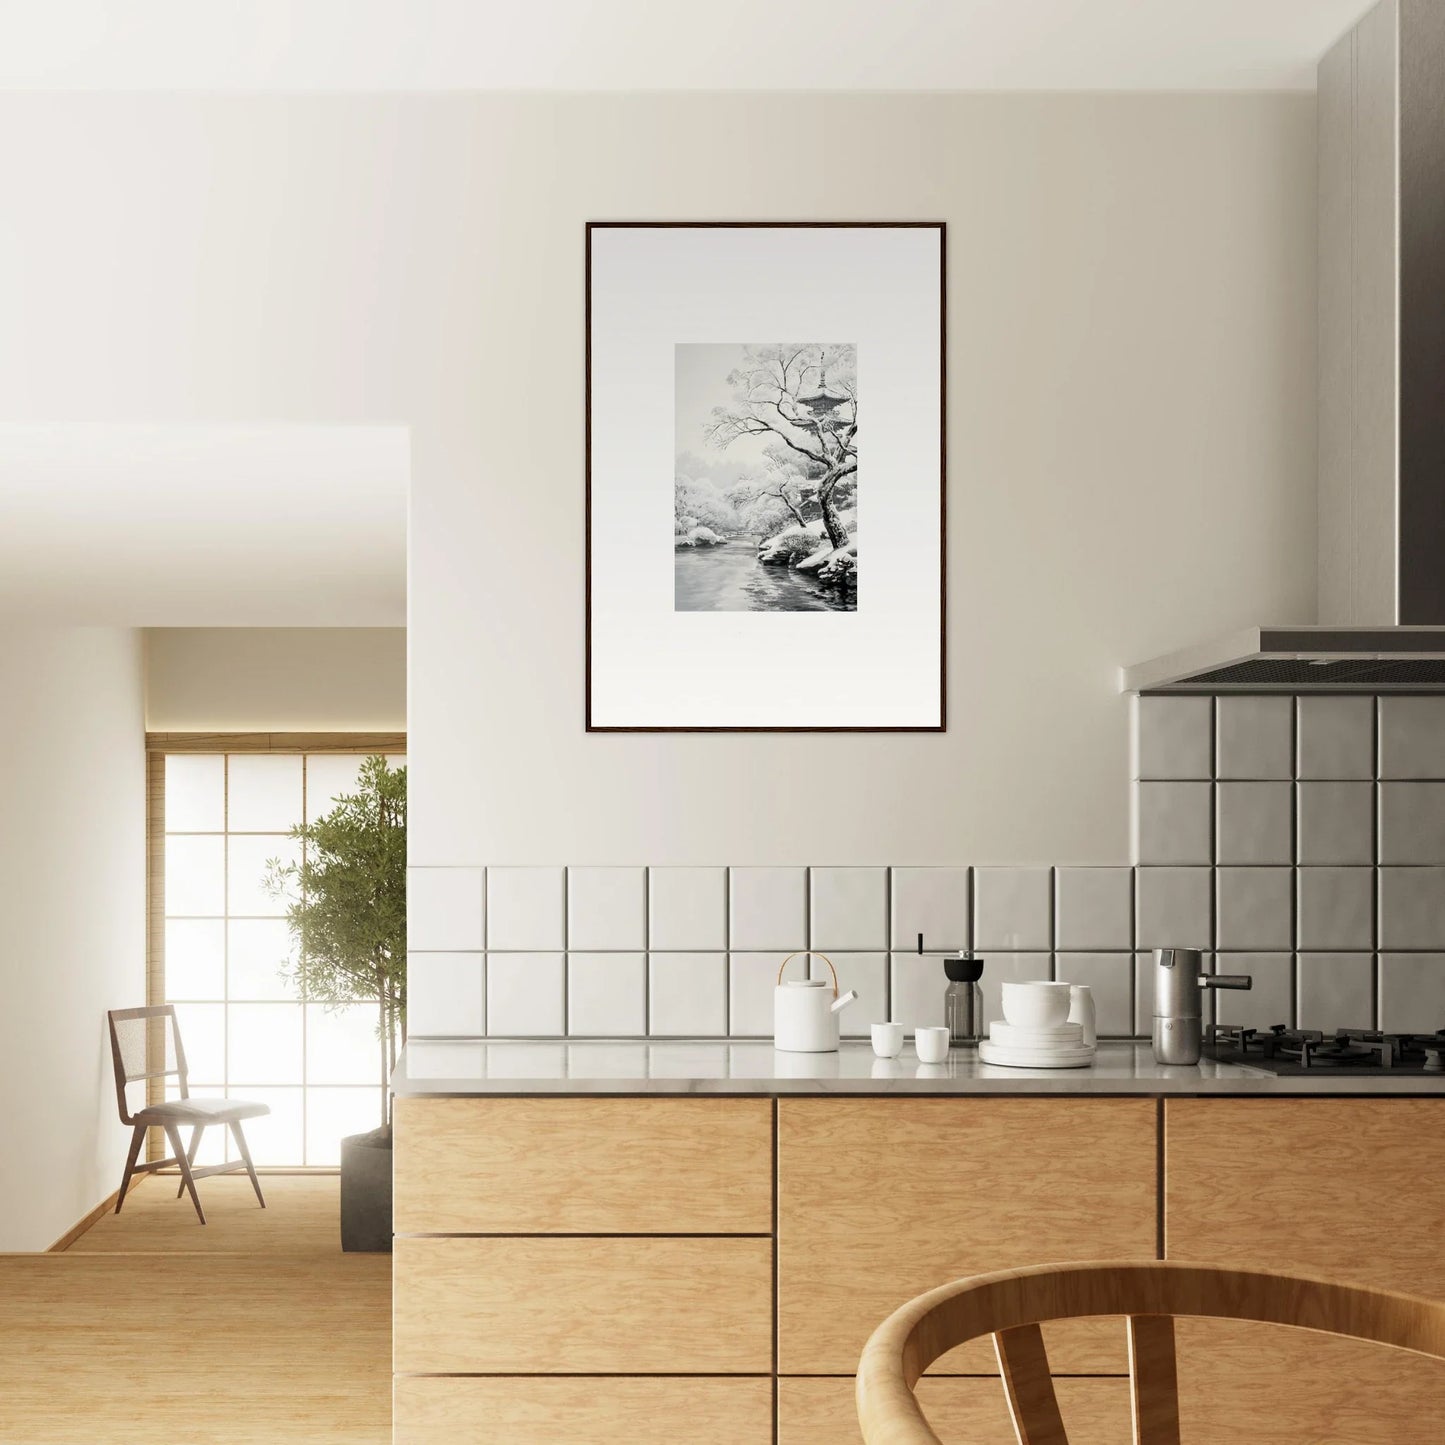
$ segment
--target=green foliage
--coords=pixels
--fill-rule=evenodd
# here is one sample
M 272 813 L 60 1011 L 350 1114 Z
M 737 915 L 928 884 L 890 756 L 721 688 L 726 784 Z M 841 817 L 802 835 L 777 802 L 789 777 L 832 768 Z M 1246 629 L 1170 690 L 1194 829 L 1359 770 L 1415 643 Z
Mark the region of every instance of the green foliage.
M 264 882 L 272 896 L 287 901 L 286 919 L 296 946 L 296 961 L 287 974 L 302 997 L 331 1005 L 375 999 L 378 1009 L 378 1036 L 384 1047 L 383 1071 L 393 1065 L 403 1033 L 406 996 L 406 767 L 392 768 L 382 756 L 371 756 L 361 764 L 355 792 L 337 797 L 325 814 L 290 831 L 303 845 L 301 863 L 283 865 L 278 859 L 268 860 Z

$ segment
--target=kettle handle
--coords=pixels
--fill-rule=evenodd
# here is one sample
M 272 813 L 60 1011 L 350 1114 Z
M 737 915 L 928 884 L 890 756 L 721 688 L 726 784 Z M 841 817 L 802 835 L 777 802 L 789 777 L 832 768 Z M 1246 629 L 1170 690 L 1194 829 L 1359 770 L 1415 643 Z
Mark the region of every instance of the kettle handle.
M 789 963 L 795 958 L 800 956 L 821 958 L 827 965 L 832 976 L 833 984 L 833 997 L 837 998 L 839 989 L 837 972 L 832 962 L 825 954 L 811 950 L 801 950 L 788 955 L 783 961 L 778 972 L 777 985 L 781 985 L 784 971 Z

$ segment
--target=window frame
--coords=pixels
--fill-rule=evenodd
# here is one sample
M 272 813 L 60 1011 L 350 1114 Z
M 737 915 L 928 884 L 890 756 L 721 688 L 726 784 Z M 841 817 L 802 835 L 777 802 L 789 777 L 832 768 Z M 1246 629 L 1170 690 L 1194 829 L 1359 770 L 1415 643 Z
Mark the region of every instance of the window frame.
M 147 732 L 145 736 L 146 764 L 146 993 L 148 1006 L 166 1003 L 165 948 L 165 761 L 168 755 L 195 753 L 319 754 L 324 753 L 361 755 L 406 753 L 407 732 Z M 337 1174 L 335 1166 L 270 1166 L 257 1172 L 277 1174 Z M 153 1161 L 164 1158 L 169 1147 L 160 1128 L 148 1130 L 147 1159 Z M 164 1103 L 165 1079 L 153 1078 L 147 1081 L 147 1103 Z

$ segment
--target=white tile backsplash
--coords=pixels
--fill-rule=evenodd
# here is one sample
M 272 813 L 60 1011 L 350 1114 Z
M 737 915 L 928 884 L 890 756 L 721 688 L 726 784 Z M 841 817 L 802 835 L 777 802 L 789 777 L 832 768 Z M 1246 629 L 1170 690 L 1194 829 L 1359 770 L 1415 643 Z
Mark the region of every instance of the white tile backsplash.
M 1386 695 L 1379 699 L 1378 730 L 1378 752 L 1379 776 L 1383 779 L 1445 779 L 1445 696 L 1410 696 Z
M 570 949 L 587 951 L 642 950 L 647 947 L 647 870 L 640 867 L 569 867 L 566 874 L 567 944 Z
M 810 904 L 810 947 L 824 951 L 884 949 L 887 944 L 887 913 L 888 869 L 880 867 L 814 867 L 809 870 Z
M 781 957 L 776 953 L 733 952 L 729 956 L 729 1034 L 736 1036 L 773 1036 L 773 1001 Z M 795 976 L 800 978 L 807 976 L 800 970 Z
M 559 952 L 493 953 L 489 954 L 486 961 L 486 1013 L 488 1034 L 506 1037 L 557 1036 L 565 1033 L 565 956 Z
M 481 950 L 484 946 L 484 869 L 470 867 L 409 867 L 407 871 L 407 923 L 409 952 Z
M 915 953 L 895 952 L 890 956 L 891 1020 L 903 1024 L 910 1030 L 920 1026 L 944 1025 L 945 1021 L 944 995 L 947 984 L 942 961 L 935 957 L 921 957 Z
M 1287 696 L 1243 694 L 1219 696 L 1216 705 L 1216 751 L 1215 772 L 1216 778 L 1236 780 L 1286 779 L 1294 777 L 1294 698 Z
M 723 867 L 658 867 L 649 870 L 648 885 L 649 926 L 648 945 L 653 950 L 678 951 L 724 951 L 727 947 L 727 869 Z
M 731 869 L 729 882 L 730 946 L 735 951 L 776 950 L 784 952 L 807 947 L 807 869 L 800 867 L 736 867 Z
M 1379 995 L 1380 1027 L 1386 1031 L 1429 1033 L 1445 1027 L 1445 953 L 1387 953 L 1381 954 L 1379 961 Z
M 1386 867 L 1379 870 L 1379 943 L 1383 950 L 1436 950 L 1445 945 L 1445 867 Z
M 615 1038 L 635 1037 L 647 1033 L 647 958 L 644 952 L 574 952 L 567 955 L 567 1033 L 572 1036 Z
M 487 870 L 487 947 L 492 950 L 513 951 L 560 951 L 566 947 L 565 911 L 565 875 L 562 867 L 509 867 L 492 867 Z
M 408 954 L 407 981 L 407 1028 L 409 1036 L 476 1036 L 486 1033 L 484 1000 L 485 980 L 485 960 L 480 952 L 424 952 Z
M 1052 870 L 1046 867 L 983 867 L 973 869 L 975 950 L 1004 949 L 1014 951 L 1050 949 L 1052 940 Z
M 1374 1026 L 1374 958 L 1368 953 L 1321 952 L 1301 952 L 1297 964 L 1297 1022 L 1299 1028 L 1329 1031 L 1343 1027 L 1366 1028 Z
M 1057 948 L 1078 951 L 1131 950 L 1133 942 L 1133 871 L 1126 867 L 1063 867 L 1055 870 L 1055 944 Z
M 727 1034 L 727 955 L 721 952 L 654 952 L 649 957 L 649 986 L 650 994 L 649 1031 L 652 1035 L 693 1037 L 722 1036 Z
M 918 934 L 923 934 L 924 949 L 953 951 L 967 948 L 970 943 L 970 906 L 968 869 L 960 867 L 900 867 L 891 869 L 891 946 L 897 951 L 917 950 Z
M 1136 698 L 1133 725 L 1133 776 L 1137 779 L 1208 779 L 1212 776 L 1213 728 L 1213 702 L 1206 696 L 1150 696 Z

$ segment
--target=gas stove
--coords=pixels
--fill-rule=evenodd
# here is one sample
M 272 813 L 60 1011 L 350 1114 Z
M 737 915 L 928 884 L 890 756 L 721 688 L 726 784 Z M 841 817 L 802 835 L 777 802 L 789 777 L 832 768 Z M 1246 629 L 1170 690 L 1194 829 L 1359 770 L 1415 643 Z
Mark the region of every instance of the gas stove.
M 1266 1030 L 1212 1024 L 1207 1031 L 1204 1054 L 1218 1062 L 1248 1065 L 1281 1076 L 1335 1072 L 1392 1073 L 1400 1075 L 1440 1074 L 1445 1079 L 1445 1029 L 1429 1035 L 1390 1033 L 1367 1030 L 1296 1030 L 1277 1024 Z

